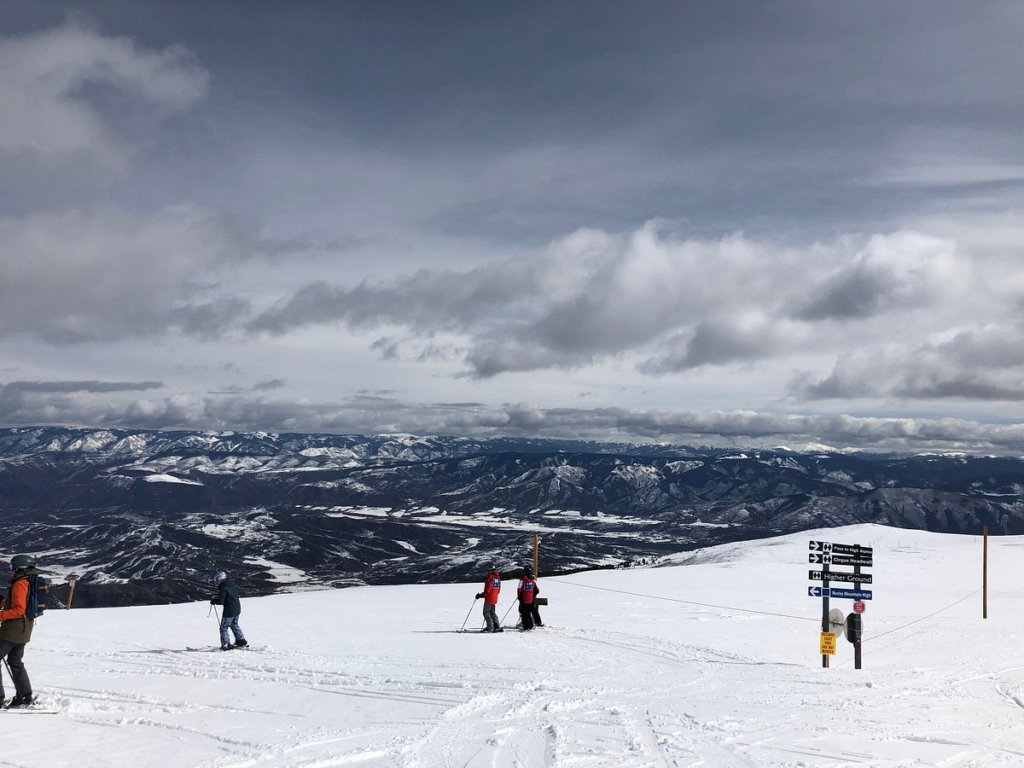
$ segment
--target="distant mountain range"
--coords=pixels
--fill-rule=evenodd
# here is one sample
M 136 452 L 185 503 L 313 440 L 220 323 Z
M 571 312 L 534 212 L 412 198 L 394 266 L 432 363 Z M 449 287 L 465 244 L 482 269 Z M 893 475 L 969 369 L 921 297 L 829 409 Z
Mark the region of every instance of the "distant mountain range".
M 32 552 L 57 582 L 72 571 L 82 576 L 73 600 L 79 606 L 174 602 L 202 598 L 210 593 L 209 575 L 220 567 L 232 572 L 248 594 L 370 583 L 446 582 L 480 578 L 491 561 L 511 572 L 532 556 L 533 534 L 540 534 L 540 574 L 624 564 L 720 543 L 864 522 L 958 533 L 1024 534 L 1024 461 L 1014 458 L 927 455 L 914 457 L 710 449 L 547 440 L 428 437 L 40 428 L 0 429 L 0 495 L 4 556 Z

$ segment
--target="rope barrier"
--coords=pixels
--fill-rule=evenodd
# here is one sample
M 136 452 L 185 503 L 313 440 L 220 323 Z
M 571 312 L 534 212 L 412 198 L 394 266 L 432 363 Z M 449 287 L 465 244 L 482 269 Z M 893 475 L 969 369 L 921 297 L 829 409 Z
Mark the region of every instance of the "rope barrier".
M 587 585 L 547 576 L 546 581 L 552 581 L 578 587 L 648 599 L 661 600 L 676 603 L 763 615 L 809 621 L 821 624 L 820 616 L 815 618 L 729 606 L 680 599 Z M 966 596 L 926 616 L 917 619 L 899 627 L 865 638 L 863 642 L 867 642 L 904 629 L 915 624 L 933 617 L 950 609 L 976 595 L 981 589 L 979 588 Z
M 933 617 L 950 609 L 981 592 L 981 588 L 979 588 L 957 601 L 928 615 L 915 620 L 896 628 L 874 635 L 870 638 L 866 638 L 863 642 L 870 640 L 874 640 L 889 634 L 899 631 L 915 624 Z
M 741 612 L 801 620 L 813 621 L 820 624 L 822 619 L 794 615 L 712 604 L 654 595 L 649 595 L 621 590 L 599 587 L 572 582 L 552 577 L 546 577 L 544 581 L 553 581 L 579 587 L 649 599 L 662 600 L 670 602 Z

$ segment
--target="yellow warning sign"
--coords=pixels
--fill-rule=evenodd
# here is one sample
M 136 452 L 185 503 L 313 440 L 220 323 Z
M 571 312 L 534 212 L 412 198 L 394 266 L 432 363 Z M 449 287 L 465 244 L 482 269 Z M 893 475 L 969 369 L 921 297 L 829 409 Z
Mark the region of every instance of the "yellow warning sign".
M 837 634 L 824 632 L 820 636 L 820 655 L 836 655 L 836 640 Z

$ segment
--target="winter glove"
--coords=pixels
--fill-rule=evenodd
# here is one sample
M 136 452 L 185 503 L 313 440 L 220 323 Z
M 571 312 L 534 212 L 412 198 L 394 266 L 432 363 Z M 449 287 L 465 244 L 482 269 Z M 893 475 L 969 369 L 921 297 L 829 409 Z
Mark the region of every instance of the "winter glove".
M 480 599 L 483 597 L 483 593 L 479 593 L 476 595 L 476 599 Z
M 216 599 L 214 598 L 210 600 L 210 604 L 212 605 L 216 605 L 218 604 Z

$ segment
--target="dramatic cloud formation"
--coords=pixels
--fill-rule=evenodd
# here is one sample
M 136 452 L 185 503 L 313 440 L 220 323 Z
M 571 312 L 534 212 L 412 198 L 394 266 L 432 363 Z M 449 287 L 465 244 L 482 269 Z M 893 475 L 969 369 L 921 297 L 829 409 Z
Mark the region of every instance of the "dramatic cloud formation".
M 225 0 L 196 14 L 172 3 L 95 1 L 86 16 L 59 0 L 5 8 L 0 57 L 0 422 L 200 428 L 583 436 L 594 438 L 1016 452 L 1024 391 L 1024 156 L 1018 134 L 1024 115 L 1024 14 L 1017 7 L 901 4 L 868 10 L 799 2 L 780 11 L 612 2 L 600 10 L 529 2 L 504 8 L 316 3 L 282 12 L 268 4 Z
M 131 39 L 104 37 L 80 17 L 62 26 L 14 39 L 0 39 L 0 126 L 0 151 L 10 153 L 33 152 L 52 160 L 78 152 L 86 153 L 109 165 L 123 166 L 132 150 L 125 118 L 110 124 L 110 110 L 103 108 L 109 100 L 106 88 L 123 95 L 132 109 L 128 117 L 135 118 L 134 131 L 139 139 L 147 123 L 192 106 L 205 92 L 208 74 L 185 47 L 173 46 L 159 52 L 139 50 Z

